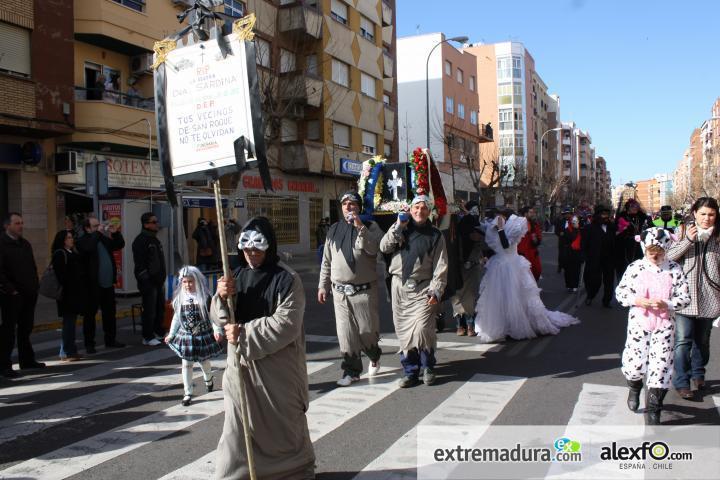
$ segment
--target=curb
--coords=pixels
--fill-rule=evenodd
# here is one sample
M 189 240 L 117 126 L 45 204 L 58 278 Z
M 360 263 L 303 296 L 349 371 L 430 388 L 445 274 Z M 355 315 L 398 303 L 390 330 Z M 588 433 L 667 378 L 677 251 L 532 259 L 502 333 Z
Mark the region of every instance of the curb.
M 35 333 L 39 333 L 47 331 L 52 330 L 62 329 L 62 321 L 55 321 L 39 324 L 34 326 L 32 332 Z M 130 308 L 125 310 L 120 310 L 116 312 L 116 320 L 119 320 L 131 317 L 131 312 Z M 79 314 L 76 322 L 76 326 L 82 326 L 83 321 L 81 316 Z M 101 322 L 101 315 L 99 312 L 96 316 L 96 324 Z

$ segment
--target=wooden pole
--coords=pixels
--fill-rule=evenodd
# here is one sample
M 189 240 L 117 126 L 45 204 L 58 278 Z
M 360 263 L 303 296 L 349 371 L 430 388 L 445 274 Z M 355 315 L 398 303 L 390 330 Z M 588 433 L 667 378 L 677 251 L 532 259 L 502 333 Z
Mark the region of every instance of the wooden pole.
M 240 400 L 241 415 L 248 463 L 248 467 L 251 480 L 256 480 L 251 434 L 250 433 L 245 391 L 244 382 L 242 372 L 242 366 L 238 360 Z M 224 223 L 224 218 L 222 204 L 222 198 L 220 190 L 220 182 L 217 178 L 213 183 L 218 224 L 218 233 L 220 245 L 223 268 L 223 275 L 226 281 L 232 281 L 233 279 L 228 260 Z M 232 296 L 228 296 L 227 301 L 229 312 L 229 324 L 235 324 L 235 300 Z M 229 345 L 228 349 L 235 348 Z

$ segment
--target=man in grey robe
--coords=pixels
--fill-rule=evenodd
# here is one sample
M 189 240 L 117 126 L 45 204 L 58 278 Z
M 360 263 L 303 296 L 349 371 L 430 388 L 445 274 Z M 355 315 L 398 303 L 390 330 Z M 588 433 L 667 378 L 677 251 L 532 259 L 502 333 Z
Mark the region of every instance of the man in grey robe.
M 239 383 L 241 375 L 244 383 L 256 474 L 258 479 L 313 479 L 315 458 L 305 414 L 309 405 L 303 320 L 305 305 L 304 292 L 300 276 L 278 259 L 275 233 L 269 221 L 263 217 L 256 217 L 248 221 L 240 235 L 238 246 L 245 264 L 236 272 L 234 282 L 218 281 L 218 288 L 211 305 L 211 320 L 224 328 L 229 344 L 226 370 L 223 379 L 225 418 L 223 430 L 217 449 L 216 479 L 249 479 L 249 473 L 242 424 Z M 230 324 L 227 297 L 235 294 L 235 324 Z
M 361 198 L 356 192 L 348 191 L 341 198 L 343 219 L 331 226 L 327 234 L 323 255 L 318 290 L 318 300 L 322 305 L 326 302 L 328 293 L 332 292 L 338 338 L 343 359 L 341 366 L 343 373 L 337 384 L 344 387 L 358 381 L 363 368 L 360 352 L 365 352 L 369 359 L 368 376 L 374 376 L 379 370 L 379 360 L 382 353 L 378 345 L 379 333 L 378 295 L 376 261 L 379 245 L 383 232 L 375 222 L 369 221 L 363 222 L 360 217 Z
M 400 343 L 400 353 L 404 374 L 399 383 L 402 388 L 413 386 L 418 383 L 420 370 L 423 369 L 423 381 L 427 386 L 436 382 L 433 370 L 435 364 L 436 335 L 435 314 L 447 283 L 447 253 L 443 234 L 428 221 L 431 205 L 429 197 L 420 194 L 413 199 L 410 210 L 411 219 L 404 221 L 399 216 L 398 221 L 392 225 L 380 242 L 380 252 L 390 256 L 389 273 L 392 277 L 391 282 L 391 291 L 394 326 Z

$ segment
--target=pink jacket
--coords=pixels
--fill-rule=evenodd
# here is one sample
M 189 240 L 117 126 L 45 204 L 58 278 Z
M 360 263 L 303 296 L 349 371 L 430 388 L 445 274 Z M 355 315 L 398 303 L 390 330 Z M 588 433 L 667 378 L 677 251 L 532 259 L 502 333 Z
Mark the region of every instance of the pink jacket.
M 661 299 L 668 303 L 672 295 L 673 282 L 670 273 L 665 271 L 655 272 L 644 270 L 638 276 L 636 285 L 637 297 Z M 670 316 L 668 310 L 662 310 L 651 308 L 645 308 L 634 306 L 638 314 L 637 318 L 642 324 L 645 331 L 652 331 L 669 326 L 670 322 Z

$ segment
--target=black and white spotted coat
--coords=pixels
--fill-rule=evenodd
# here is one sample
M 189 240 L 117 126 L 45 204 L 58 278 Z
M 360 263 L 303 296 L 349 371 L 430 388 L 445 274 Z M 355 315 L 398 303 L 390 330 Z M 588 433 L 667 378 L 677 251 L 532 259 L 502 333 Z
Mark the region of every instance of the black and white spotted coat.
M 622 356 L 622 372 L 628 380 L 641 380 L 647 375 L 647 388 L 670 388 L 673 369 L 673 353 L 675 325 L 674 320 L 675 312 L 689 306 L 691 299 L 687 279 L 680 265 L 672 261 L 666 261 L 661 266 L 657 266 L 642 258 L 629 265 L 616 289 L 616 297 L 621 305 L 631 307 L 629 312 L 626 343 Z M 670 320 L 669 324 L 652 332 L 646 331 L 640 318 L 643 311 L 640 307 L 636 307 L 635 303 L 640 287 L 638 280 L 641 273 L 646 270 L 656 272 L 667 271 L 672 277 L 672 289 L 670 297 L 667 301 Z

